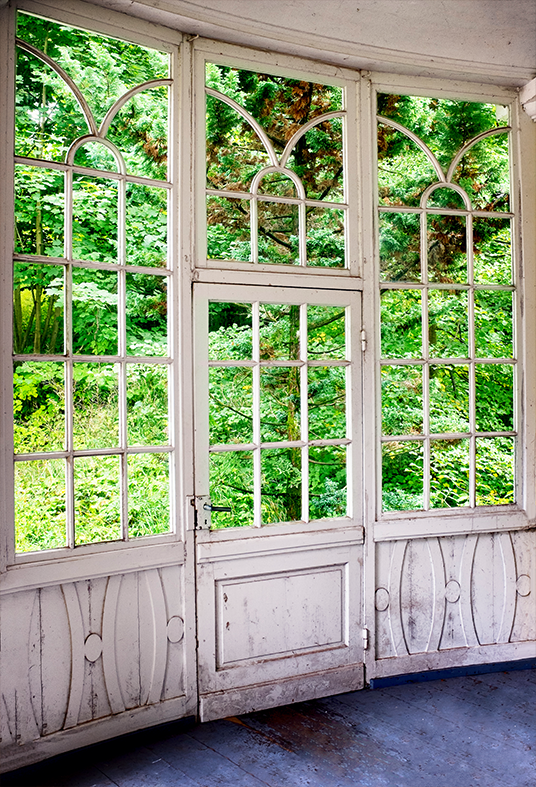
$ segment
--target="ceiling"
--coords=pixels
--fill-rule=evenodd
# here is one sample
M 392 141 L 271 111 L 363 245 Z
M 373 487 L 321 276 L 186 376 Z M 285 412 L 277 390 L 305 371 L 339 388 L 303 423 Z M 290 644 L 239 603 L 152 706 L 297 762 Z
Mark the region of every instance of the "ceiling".
M 302 55 L 344 66 L 425 76 L 437 76 L 515 86 L 522 86 L 536 75 L 536 0 L 89 0 L 94 4 L 121 11 L 185 32 L 292 54 Z

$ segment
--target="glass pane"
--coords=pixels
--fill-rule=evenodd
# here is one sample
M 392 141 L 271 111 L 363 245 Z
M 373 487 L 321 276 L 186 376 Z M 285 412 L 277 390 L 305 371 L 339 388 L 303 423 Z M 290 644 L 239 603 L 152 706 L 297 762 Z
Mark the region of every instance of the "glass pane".
M 57 257 L 64 257 L 64 178 L 62 173 L 38 167 L 31 167 L 23 165 L 15 165 L 15 253 Z
M 164 533 L 170 531 L 169 477 L 169 455 L 156 453 L 128 455 L 128 524 L 130 537 L 139 537 Z
M 251 443 L 253 439 L 253 419 L 252 372 L 250 368 L 225 367 L 225 368 L 209 368 L 209 432 L 211 445 L 237 443 Z
M 345 211 L 337 209 L 312 208 L 308 207 L 306 213 L 307 265 L 337 268 L 345 268 Z
M 449 508 L 469 505 L 469 440 L 439 440 L 430 442 L 430 505 L 431 509 L 440 508 Z
M 118 351 L 117 316 L 117 273 L 83 268 L 72 268 L 72 289 L 73 353 L 78 354 L 101 355 L 116 355 Z
M 381 338 L 382 358 L 422 358 L 422 327 L 421 292 L 417 290 L 382 290 L 381 295 Z
M 309 519 L 320 519 L 346 516 L 347 512 L 346 450 L 346 446 L 331 446 L 318 448 L 309 447 Z
M 75 153 L 74 160 L 74 165 L 98 169 L 107 170 L 113 172 L 118 172 L 119 168 L 116 158 L 110 149 L 105 145 L 100 142 L 86 142 L 77 149 Z
M 252 179 L 262 168 L 270 166 L 271 162 L 260 138 L 247 121 L 232 108 L 220 100 L 208 95 L 206 99 L 206 182 L 207 188 L 249 191 Z M 244 97 L 239 91 L 235 91 L 232 85 L 236 72 L 230 68 L 225 75 L 222 67 L 207 64 L 207 85 L 223 93 L 228 92 L 242 104 Z
M 513 351 L 512 293 L 507 291 L 475 291 L 475 339 L 476 357 L 485 358 L 505 358 L 512 357 Z
M 79 175 L 73 175 L 73 211 L 72 234 L 72 251 L 74 259 L 95 261 L 109 263 L 117 263 L 118 259 L 117 227 L 118 221 L 118 185 L 116 181 Z
M 315 125 L 299 139 L 290 156 L 288 166 L 296 172 L 303 182 L 308 199 L 344 202 L 343 157 L 343 118 L 334 118 Z M 312 115 L 311 108 L 308 104 L 308 96 L 303 97 L 300 105 L 300 96 L 298 95 L 293 99 L 297 102 L 291 109 L 292 114 L 298 114 L 304 117 L 306 112 Z M 322 104 L 329 100 L 340 104 L 340 89 L 323 86 Z M 298 123 L 302 124 L 306 121 L 299 118 Z M 322 87 L 319 85 L 313 85 L 313 89 Z M 291 126 L 290 130 L 299 130 Z
M 17 98 L 15 110 L 15 155 L 54 161 L 63 161 L 70 145 L 77 138 L 88 133 L 88 126 L 73 93 L 63 80 L 54 70 L 37 58 L 17 47 Z M 36 29 L 46 24 L 44 20 L 19 14 L 19 36 L 33 44 L 33 35 Z M 47 33 L 44 30 L 38 45 L 44 43 L 43 38 Z
M 514 427 L 513 366 L 500 364 L 476 364 L 476 427 L 478 431 L 512 431 Z
M 140 265 L 165 268 L 167 264 L 167 206 L 168 192 L 164 189 L 149 187 L 131 183 L 127 183 L 126 188 L 126 264 L 131 265 Z
M 384 281 L 400 281 L 417 282 L 421 281 L 420 244 L 420 215 L 411 213 L 379 213 L 380 250 L 380 278 Z
M 294 133 L 311 119 L 325 113 L 342 109 L 342 88 L 207 63 L 206 68 L 206 85 L 238 101 L 260 123 L 267 133 L 279 157 Z M 239 169 L 247 162 L 252 170 L 256 162 L 252 153 L 257 149 L 263 151 L 256 134 L 254 140 L 249 126 L 231 109 L 218 100 L 207 96 L 207 131 L 209 164 L 215 159 L 230 167 L 234 166 Z M 320 125 L 299 140 L 291 160 L 292 167 L 302 167 L 299 173 L 306 182 L 310 181 L 315 193 L 336 176 L 338 170 L 341 142 L 340 120 L 331 120 Z M 212 142 L 218 142 L 221 147 L 217 155 L 212 154 Z M 234 181 L 243 183 L 247 181 L 240 172 Z M 209 165 L 209 182 L 214 178 Z
M 229 199 L 224 197 L 207 196 L 206 200 L 207 208 L 207 259 L 229 259 L 247 262 L 251 262 L 251 250 L 250 205 L 248 200 Z
M 15 548 L 17 552 L 29 552 L 66 546 L 65 481 L 65 460 L 38 460 L 27 462 L 15 462 Z
M 466 291 L 429 290 L 429 353 L 431 357 L 441 358 L 468 357 L 468 297 Z
M 488 283 L 508 285 L 512 284 L 512 259 L 510 219 L 474 217 L 473 222 L 474 274 L 475 283 L 484 284 Z
M 270 449 L 261 451 L 261 515 L 263 524 L 297 521 L 301 520 L 302 499 L 301 452 L 300 447 L 290 449 Z
M 168 365 L 152 364 L 130 364 L 126 365 L 126 380 L 128 445 L 164 445 L 169 443 L 168 414 Z
M 476 443 L 476 505 L 500 505 L 515 503 L 514 476 L 514 461 L 515 447 L 514 438 L 477 438 Z
M 13 285 L 13 334 L 14 344 L 13 349 L 15 354 L 62 354 L 64 350 L 64 270 L 63 266 L 37 265 L 15 262 Z
M 266 202 L 258 200 L 258 251 L 260 263 L 281 264 L 299 264 L 299 212 L 298 205 L 292 205 L 284 203 Z
M 232 303 L 212 301 L 209 304 L 209 360 L 252 360 L 252 304 L 238 303 Z
M 381 366 L 382 422 L 382 431 L 384 435 L 394 435 L 417 434 L 422 433 L 423 423 L 422 376 L 422 367 L 410 366 Z
M 135 175 L 161 180 L 167 180 L 168 144 L 168 87 L 160 86 L 141 91 L 128 100 L 115 116 L 106 137 L 118 147 L 126 163 L 127 172 Z M 154 69 L 155 61 L 168 56 L 146 49 L 148 55 L 147 66 Z M 162 70 L 167 72 L 167 64 L 163 64 Z M 141 79 L 140 83 L 146 80 Z
M 346 437 L 346 369 L 338 367 L 309 367 L 308 374 L 309 440 L 342 438 Z
M 14 452 L 19 454 L 49 451 L 64 451 L 65 435 L 65 424 L 64 420 L 65 406 L 64 364 L 53 362 L 24 362 L 15 364 L 13 382 L 14 427 Z
M 252 526 L 254 521 L 253 490 L 253 462 L 252 453 L 238 451 L 235 452 L 210 453 L 210 493 L 212 505 L 232 508 L 232 512 L 211 512 L 212 528 L 248 526 Z
M 116 447 L 119 443 L 118 364 L 73 363 L 73 441 L 75 450 Z
M 453 188 L 438 188 L 433 191 L 426 204 L 427 207 L 435 207 L 466 210 L 466 205 L 461 195 L 456 191 Z
M 121 538 L 120 519 L 120 489 L 119 480 L 120 458 L 115 456 L 75 458 L 74 463 L 74 498 L 75 520 L 75 540 L 77 544 L 114 540 Z
M 382 445 L 382 511 L 414 510 L 423 509 L 423 444 L 419 442 L 390 442 Z
M 396 121 L 415 133 L 434 153 L 445 171 L 457 151 L 467 142 L 479 133 L 508 123 L 504 107 L 497 105 L 444 98 L 378 94 L 378 114 Z
M 268 361 L 275 360 L 298 360 L 300 356 L 300 306 L 294 305 L 260 304 L 260 359 Z
M 510 211 L 509 154 L 509 135 L 506 133 L 484 138 L 470 148 L 462 158 L 453 176 L 453 180 L 465 189 L 471 199 L 474 208 L 478 210 Z
M 147 274 L 138 274 L 126 273 L 126 339 L 127 355 L 150 356 L 168 356 L 168 339 L 167 335 L 168 327 L 167 277 Z
M 466 230 L 466 217 L 447 215 L 429 215 L 427 217 L 427 245 L 428 273 L 430 282 L 451 283 L 463 283 L 467 281 Z
M 17 19 L 17 32 L 18 36 L 44 51 L 63 67 L 72 79 L 85 89 L 86 98 L 99 124 L 112 103 L 129 89 L 148 80 L 167 77 L 169 69 L 169 55 L 125 41 L 118 40 L 46 20 L 19 13 Z
M 286 368 L 271 367 L 260 369 L 260 405 L 261 427 L 261 441 L 267 442 L 300 440 L 300 369 L 296 367 Z
M 307 351 L 310 360 L 330 359 L 344 359 L 346 355 L 345 307 L 307 305 L 308 336 Z
M 270 172 L 262 176 L 259 182 L 257 190 L 258 194 L 267 194 L 275 196 L 298 197 L 296 185 L 292 179 L 281 171 L 276 172 Z
M 460 365 L 429 366 L 430 381 L 430 433 L 452 433 L 467 432 L 469 428 L 469 367 Z
M 406 135 L 384 124 L 378 123 L 378 189 L 380 205 L 419 206 L 421 196 L 426 187 L 437 180 L 437 174 L 425 153 Z

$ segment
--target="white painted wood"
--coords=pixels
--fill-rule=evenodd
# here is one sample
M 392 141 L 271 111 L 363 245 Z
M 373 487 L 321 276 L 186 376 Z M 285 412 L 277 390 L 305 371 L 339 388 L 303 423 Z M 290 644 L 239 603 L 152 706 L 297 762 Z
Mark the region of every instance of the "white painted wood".
M 523 109 L 532 120 L 536 122 L 536 78 L 534 78 L 520 89 L 520 99 Z
M 491 83 L 521 85 L 534 76 L 536 21 L 533 7 L 524 0 L 508 0 L 507 4 L 490 0 L 483 5 L 465 0 L 452 0 L 439 10 L 436 0 L 419 0 L 410 4 L 402 0 L 363 0 L 357 5 L 349 0 L 339 3 L 335 14 L 329 4 L 320 5 L 317 0 L 271 0 L 269 4 L 254 0 L 245 9 L 243 0 L 211 0 L 207 2 L 194 0 L 91 0 L 97 5 L 116 8 L 191 33 L 277 52 L 285 52 L 354 68 L 377 69 L 401 73 L 470 80 L 482 79 Z
M 131 730 L 196 713 L 195 633 L 193 535 L 186 527 L 184 506 L 175 502 L 178 495 L 193 488 L 190 450 L 190 470 L 185 469 L 183 437 L 187 433 L 182 422 L 191 407 L 188 370 L 186 366 L 173 378 L 181 388 L 173 402 L 175 414 L 168 454 L 179 444 L 181 456 L 170 476 L 176 488 L 172 506 L 173 532 L 136 541 L 100 544 L 13 557 L 12 490 L 2 496 L 1 529 L 9 566 L 0 581 L 1 646 L 0 653 L 2 742 L 0 769 L 4 770 Z M 178 46 L 182 36 L 107 11 L 94 20 L 94 9 L 83 3 L 29 3 L 23 8 L 67 22 L 172 52 L 173 97 L 175 105 L 188 82 L 190 70 L 180 72 Z M 171 287 L 170 297 L 174 351 L 180 351 L 184 336 L 178 325 L 190 311 L 189 270 L 182 274 L 178 242 L 186 248 L 188 234 L 179 238 L 176 210 L 169 210 L 172 225 L 169 234 L 176 279 L 183 274 L 184 280 Z M 189 191 L 189 169 L 183 165 L 189 149 L 189 131 L 179 151 L 179 142 L 188 113 L 189 93 L 182 114 L 177 107 L 171 115 L 170 158 L 183 157 L 183 164 L 175 163 L 171 169 L 172 183 L 161 184 L 174 192 L 181 178 L 183 191 Z M 0 272 L 3 298 L 11 294 L 12 210 L 1 214 L 6 222 Z M 1 35 L 6 38 L 0 54 L 13 60 L 12 35 L 15 8 L 2 9 Z M 1 482 L 11 485 L 12 447 L 7 424 L 2 429 L 2 450 L 7 450 L 7 469 L 2 465 Z M 10 307 L 1 310 L 8 321 L 2 333 L 2 352 L 10 353 Z M 2 404 L 4 417 L 11 415 L 11 385 L 2 383 Z M 8 94 L 2 94 L 2 120 L 12 116 Z M 9 176 L 11 165 L 1 149 L 1 170 Z M 8 122 L 9 133 L 1 136 L 12 147 L 12 125 Z M 74 455 L 71 436 L 63 456 Z M 10 206 L 11 187 L 2 205 Z M 70 244 L 68 240 L 65 261 L 70 260 Z
M 376 547 L 376 658 L 373 675 L 397 674 L 397 669 L 411 672 L 420 670 L 424 662 L 428 668 L 439 669 L 466 663 L 480 663 L 484 653 L 483 646 L 495 646 L 495 659 L 504 661 L 519 658 L 519 643 L 523 641 L 524 653 L 535 647 L 536 610 L 533 599 L 527 602 L 534 592 L 534 561 L 536 557 L 536 538 L 533 530 L 413 539 L 379 543 Z M 425 662 L 417 654 L 428 653 L 430 658 Z

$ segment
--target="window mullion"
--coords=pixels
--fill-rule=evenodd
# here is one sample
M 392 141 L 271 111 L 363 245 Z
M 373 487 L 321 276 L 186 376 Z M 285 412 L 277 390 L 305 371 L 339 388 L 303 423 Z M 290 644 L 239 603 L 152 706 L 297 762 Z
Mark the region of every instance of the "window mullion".
M 261 508 L 261 451 L 260 447 L 261 439 L 260 406 L 260 303 L 256 300 L 252 306 L 252 359 L 255 363 L 253 370 L 253 389 L 252 396 L 253 418 L 253 442 L 256 446 L 253 450 L 254 501 L 254 527 L 260 527 L 262 523 Z

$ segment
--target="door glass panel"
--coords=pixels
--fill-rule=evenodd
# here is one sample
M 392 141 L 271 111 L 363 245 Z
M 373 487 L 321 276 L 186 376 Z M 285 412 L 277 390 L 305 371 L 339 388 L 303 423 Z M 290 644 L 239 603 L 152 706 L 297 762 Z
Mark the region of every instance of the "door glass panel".
M 212 527 L 256 526 L 346 516 L 347 497 L 346 464 L 350 442 L 347 421 L 348 384 L 350 362 L 346 304 L 268 303 L 260 301 L 248 304 L 218 301 L 208 301 L 209 401 L 208 425 L 210 460 L 210 493 L 212 504 L 229 506 L 232 512 L 212 512 Z

